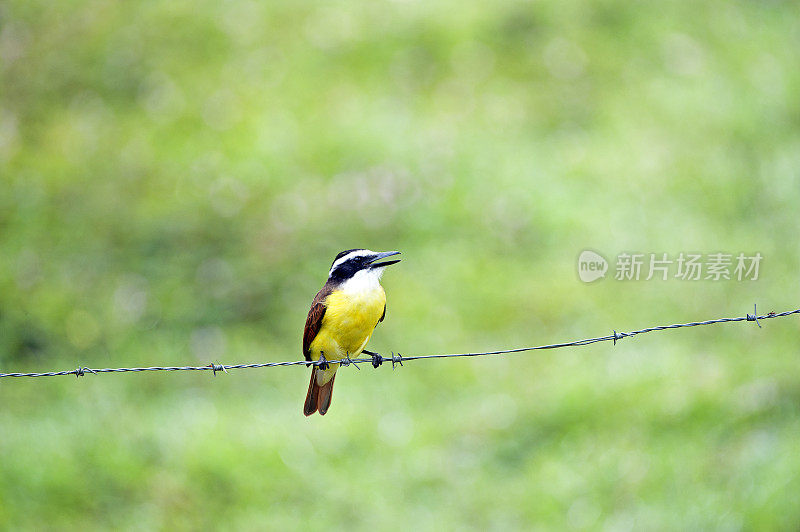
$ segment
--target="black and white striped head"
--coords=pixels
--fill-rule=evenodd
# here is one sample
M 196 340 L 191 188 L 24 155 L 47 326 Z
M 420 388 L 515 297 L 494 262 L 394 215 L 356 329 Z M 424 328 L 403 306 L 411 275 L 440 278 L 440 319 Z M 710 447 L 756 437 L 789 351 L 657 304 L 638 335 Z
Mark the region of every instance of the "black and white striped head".
M 400 254 L 400 251 L 376 252 L 365 249 L 351 249 L 340 252 L 333 261 L 329 274 L 329 280 L 336 282 L 344 282 L 357 276 L 362 276 L 366 274 L 380 278 L 385 267 L 399 262 L 399 259 L 395 260 L 382 261 L 382 259 Z

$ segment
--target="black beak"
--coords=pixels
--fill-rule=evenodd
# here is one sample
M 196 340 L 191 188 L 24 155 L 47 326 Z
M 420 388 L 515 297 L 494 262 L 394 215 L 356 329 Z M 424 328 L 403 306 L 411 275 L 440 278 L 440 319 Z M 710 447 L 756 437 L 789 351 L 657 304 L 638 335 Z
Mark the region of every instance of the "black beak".
M 373 257 L 369 259 L 370 268 L 376 268 L 383 267 L 394 264 L 400 262 L 400 259 L 380 262 L 376 262 L 387 257 L 394 256 L 400 254 L 399 250 L 386 252 L 376 253 Z

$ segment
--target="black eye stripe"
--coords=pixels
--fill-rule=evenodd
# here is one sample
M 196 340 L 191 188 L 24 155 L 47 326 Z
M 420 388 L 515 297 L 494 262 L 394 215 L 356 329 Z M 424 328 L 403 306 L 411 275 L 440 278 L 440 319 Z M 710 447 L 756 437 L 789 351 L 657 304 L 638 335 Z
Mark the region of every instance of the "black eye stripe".
M 353 257 L 341 262 L 337 265 L 335 269 L 339 270 L 337 269 L 344 267 L 349 267 L 360 266 L 366 263 L 369 257 L 363 256 L 365 257 L 359 256 L 357 257 Z
M 362 251 L 362 249 L 360 248 L 354 248 L 352 249 L 346 250 L 341 252 L 337 255 L 332 263 L 332 268 L 336 261 L 338 260 L 350 253 L 356 251 Z
M 329 276 L 330 280 L 341 282 L 353 276 L 358 271 L 365 268 L 369 264 L 372 254 L 358 255 L 347 259 L 336 264 L 341 259 L 350 253 L 360 251 L 367 251 L 363 249 L 357 248 L 356 249 L 346 250 L 340 253 L 333 262 Z

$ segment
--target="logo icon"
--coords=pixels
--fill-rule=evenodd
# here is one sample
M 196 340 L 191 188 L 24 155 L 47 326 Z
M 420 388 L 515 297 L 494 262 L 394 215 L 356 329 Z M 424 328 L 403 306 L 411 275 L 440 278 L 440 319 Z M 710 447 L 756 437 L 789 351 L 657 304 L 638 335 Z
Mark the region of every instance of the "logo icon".
M 608 262 L 602 255 L 590 250 L 584 250 L 579 254 L 577 266 L 578 270 L 578 275 L 581 281 L 588 283 L 592 282 L 604 277 L 608 269 Z

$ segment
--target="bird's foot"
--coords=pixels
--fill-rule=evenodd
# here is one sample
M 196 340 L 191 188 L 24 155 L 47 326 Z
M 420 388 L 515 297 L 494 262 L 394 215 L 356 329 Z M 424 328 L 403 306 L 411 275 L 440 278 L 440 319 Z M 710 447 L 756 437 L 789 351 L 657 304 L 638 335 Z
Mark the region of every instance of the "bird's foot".
M 319 358 L 318 365 L 319 369 L 323 370 L 323 371 L 328 369 L 330 367 L 324 355 L 324 353 L 321 353 Z
M 380 354 L 364 349 L 366 350 L 362 350 L 362 353 L 370 356 L 372 359 L 371 363 L 373 367 L 377 369 L 383 362 L 383 358 Z

